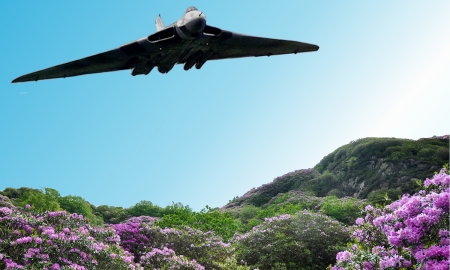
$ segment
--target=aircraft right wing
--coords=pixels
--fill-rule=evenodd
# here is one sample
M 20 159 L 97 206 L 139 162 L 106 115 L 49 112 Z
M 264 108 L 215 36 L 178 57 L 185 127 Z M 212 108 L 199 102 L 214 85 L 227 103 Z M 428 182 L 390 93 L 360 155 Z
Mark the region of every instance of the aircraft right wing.
M 256 56 L 268 56 L 275 55 L 296 53 L 316 51 L 320 48 L 317 45 L 294 41 L 258 37 L 240 34 L 223 30 L 219 33 L 220 29 L 211 27 L 217 33 L 217 37 L 211 38 L 219 41 L 214 44 L 214 54 L 210 56 L 208 60 L 215 60 L 232 58 L 236 58 Z

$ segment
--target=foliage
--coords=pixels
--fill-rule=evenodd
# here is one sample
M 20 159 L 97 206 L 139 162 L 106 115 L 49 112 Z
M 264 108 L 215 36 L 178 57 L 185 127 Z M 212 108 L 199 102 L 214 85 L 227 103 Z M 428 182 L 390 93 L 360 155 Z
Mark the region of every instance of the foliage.
M 96 206 L 93 210 L 93 214 L 97 216 L 102 218 L 106 224 L 116 224 L 120 223 L 124 221 L 128 218 L 130 217 L 125 209 L 121 207 L 109 206 L 105 205 L 101 205 L 97 207 Z
M 15 268 L 42 269 L 46 268 L 57 269 L 68 267 L 75 269 L 128 269 L 132 267 L 132 257 L 122 250 L 118 244 L 119 240 L 112 229 L 101 229 L 92 227 L 80 214 L 68 214 L 64 211 L 58 212 L 47 212 L 40 214 L 25 213 L 15 209 L 5 207 L 0 209 L 0 267 L 11 269 Z M 113 253 L 115 258 L 110 257 Z
M 334 174 L 327 171 L 328 172 L 325 172 L 319 176 L 310 181 L 308 188 L 316 194 L 316 196 L 324 196 L 328 193 L 327 192 L 334 188 L 339 182 L 337 178 Z
M 401 198 L 402 192 L 400 188 L 391 189 L 383 188 L 382 189 L 371 191 L 367 197 L 367 199 L 372 205 L 383 206 L 391 202 L 397 200 L 400 196 Z
M 60 197 L 59 196 L 58 201 L 62 209 L 66 210 L 70 213 L 77 213 L 82 215 L 89 220 L 91 225 L 102 225 L 104 220 L 100 217 L 95 216 L 92 211 L 92 209 L 89 203 L 81 197 L 79 196 L 74 196 L 70 195 L 68 196 Z
M 164 213 L 164 209 L 156 205 L 153 205 L 153 203 L 149 201 L 143 200 L 133 206 L 127 209 L 126 212 L 131 216 L 137 217 L 141 216 L 162 217 Z
M 274 197 L 263 207 L 257 207 L 253 205 L 234 206 L 234 207 L 224 209 L 237 219 L 238 227 L 237 232 L 246 232 L 250 230 L 254 227 L 264 222 L 265 218 L 273 217 L 273 216 L 285 214 L 294 214 L 303 210 L 319 211 L 320 208 L 323 202 L 323 198 L 316 197 L 307 193 L 298 190 L 296 191 L 290 191 L 286 193 L 280 193 Z
M 24 207 L 28 205 L 32 206 L 34 211 L 37 212 L 53 211 L 57 211 L 61 210 L 61 208 L 57 197 L 55 197 L 55 190 L 46 187 L 44 191 L 36 189 L 27 189 L 20 192 L 14 203 L 17 206 Z
M 354 222 L 354 221 L 359 215 L 361 210 L 366 203 L 363 201 L 353 198 L 348 197 L 339 199 L 339 198 L 332 196 L 328 196 L 330 197 L 326 197 L 321 207 L 321 212 L 326 215 L 331 217 L 347 225 L 349 225 Z
M 291 216 L 287 214 L 266 219 L 262 224 L 255 227 L 249 232 L 242 235 L 237 235 L 233 240 L 236 250 L 236 256 L 238 261 L 253 268 L 264 269 L 270 269 L 275 265 L 289 269 L 323 269 L 328 265 L 334 261 L 336 251 L 343 247 L 349 239 L 347 229 L 340 223 L 326 216 L 316 213 L 312 213 L 308 211 L 303 211 Z
M 148 252 L 143 256 L 141 258 L 140 262 L 141 266 L 148 268 L 155 269 L 167 269 L 202 270 L 206 268 L 199 264 L 194 260 L 190 260 L 183 256 L 184 255 L 177 256 L 173 250 L 166 247 L 165 246 L 162 250 L 157 248 L 152 248 L 152 250 Z
M 173 204 L 170 208 L 170 210 L 165 210 L 171 214 L 164 215 L 160 220 L 156 221 L 156 225 L 165 228 L 183 228 L 187 226 L 196 229 L 204 231 L 212 231 L 222 237 L 226 241 L 233 236 L 238 229 L 239 225 L 231 214 L 225 211 L 213 210 L 208 207 L 199 212 L 195 212 L 191 209 L 180 204 Z
M 431 179 L 426 179 L 424 183 L 424 189 L 410 197 L 407 193 L 400 199 L 388 205 L 382 209 L 366 206 L 365 211 L 365 218 L 357 218 L 353 235 L 356 243 L 348 250 L 338 253 L 336 257 L 337 263 L 332 270 L 355 269 L 448 269 L 450 265 L 449 209 L 450 187 L 450 176 L 447 170 L 443 169 Z
M 233 198 L 233 200 L 227 204 L 226 208 L 248 204 L 250 204 L 259 207 L 263 206 L 268 203 L 271 199 L 279 194 L 286 193 L 290 191 L 298 189 L 302 184 L 311 180 L 319 175 L 316 170 L 310 169 L 303 170 L 298 170 L 284 175 L 279 177 L 275 178 L 271 183 L 265 184 L 257 188 L 254 188 L 242 196 L 237 198 Z
M 0 194 L 0 207 L 7 207 L 12 209 L 16 207 L 14 206 L 9 198 L 5 196 Z
M 338 184 L 331 184 L 334 182 L 325 182 L 319 183 L 318 179 L 305 183 L 305 187 L 316 192 L 317 196 L 324 196 L 333 190 L 335 195 L 353 196 L 357 190 L 355 184 L 349 184 L 350 179 L 360 184 L 364 182 L 362 190 L 356 195 L 362 199 L 367 198 L 368 194 L 373 191 L 381 188 L 394 189 L 399 188 L 401 193 L 413 193 L 418 191 L 412 178 L 423 179 L 448 162 L 449 150 L 449 135 L 445 136 L 413 140 L 390 138 L 366 138 L 353 141 L 346 145 L 342 146 L 323 158 L 314 168 L 321 174 L 332 173 L 337 178 Z
M 155 257 L 166 260 L 165 264 L 174 259 L 173 256 L 182 256 L 192 264 L 196 262 L 207 269 L 222 269 L 219 264 L 224 264 L 232 255 L 232 250 L 229 244 L 223 243 L 221 239 L 211 232 L 204 232 L 186 227 L 184 229 L 162 228 L 153 225 L 155 220 L 149 217 L 141 217 L 128 220 L 126 224 L 118 224 L 112 225 L 122 240 L 122 247 L 133 254 L 143 262 L 149 265 L 155 266 Z M 136 263 L 139 260 L 135 259 Z

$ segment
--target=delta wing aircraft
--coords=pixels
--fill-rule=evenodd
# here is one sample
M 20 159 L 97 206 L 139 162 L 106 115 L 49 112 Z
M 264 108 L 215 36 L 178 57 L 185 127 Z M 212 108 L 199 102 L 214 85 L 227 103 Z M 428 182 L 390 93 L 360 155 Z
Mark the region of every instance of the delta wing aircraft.
M 265 38 L 244 35 L 220 29 L 206 24 L 206 15 L 194 7 L 189 7 L 181 18 L 176 22 L 165 27 L 160 16 L 156 17 L 156 33 L 137 40 L 112 50 L 24 75 L 13 80 L 12 83 L 58 78 L 62 78 L 88 74 L 124 70 L 131 69 L 131 75 L 148 75 L 155 66 L 160 73 L 167 73 L 177 64 L 183 64 L 186 71 L 195 66 L 198 70 L 209 60 L 216 60 L 233 58 L 266 56 L 316 51 L 320 48 L 316 45 L 294 41 Z

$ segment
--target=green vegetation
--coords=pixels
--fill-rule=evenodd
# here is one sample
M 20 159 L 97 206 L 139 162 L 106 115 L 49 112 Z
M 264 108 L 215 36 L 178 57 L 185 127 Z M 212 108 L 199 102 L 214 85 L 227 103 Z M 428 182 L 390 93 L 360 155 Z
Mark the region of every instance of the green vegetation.
M 321 208 L 321 212 L 326 215 L 335 219 L 345 224 L 349 225 L 353 225 L 355 220 L 360 214 L 363 208 L 366 204 L 365 201 L 362 201 L 355 198 L 344 198 L 340 199 L 334 196 L 329 196 L 325 198 L 325 199 Z
M 242 260 L 248 263 L 252 268 L 265 269 L 324 269 L 335 261 L 335 256 L 338 250 L 345 247 L 350 238 L 347 228 L 338 222 L 318 213 L 313 213 L 306 211 L 301 211 L 294 215 L 282 215 L 266 219 L 262 224 L 255 227 L 250 231 L 243 235 L 239 235 L 233 240 L 236 244 L 236 255 L 238 261 Z
M 3 191 L 3 194 L 11 199 L 14 205 L 24 208 L 27 205 L 32 205 L 35 210 L 39 212 L 52 211 L 57 211 L 61 209 L 58 199 L 59 194 L 56 190 L 46 187 L 44 191 L 36 189 L 26 188 L 12 189 L 14 188 L 8 188 Z
M 195 212 L 187 206 L 184 206 L 179 203 L 165 208 L 171 210 L 160 219 L 156 221 L 155 224 L 163 228 L 178 228 L 182 229 L 187 226 L 194 229 L 198 229 L 205 232 L 212 231 L 223 238 L 226 242 L 239 230 L 239 224 L 229 212 L 214 210 L 207 206 L 207 207 L 199 212 Z
M 400 188 L 391 189 L 383 188 L 381 189 L 372 191 L 368 196 L 367 199 L 370 203 L 370 204 L 378 206 L 383 206 L 388 204 L 400 198 L 403 193 L 402 192 Z
M 415 183 L 414 178 L 424 179 L 433 173 L 447 163 L 449 158 L 449 140 L 447 135 L 442 137 L 437 137 L 414 140 L 391 138 L 366 138 L 353 141 L 348 144 L 341 147 L 323 158 L 314 168 L 321 174 L 331 174 L 335 175 L 339 184 L 334 183 L 313 183 L 312 188 L 318 196 L 323 196 L 330 192 L 334 192 L 339 195 L 352 196 L 357 193 L 359 198 L 366 198 L 372 191 L 383 188 L 392 189 L 399 189 L 401 193 L 413 193 L 417 191 L 418 187 Z M 356 185 L 349 185 L 343 186 L 341 183 L 352 180 L 358 184 L 364 182 L 364 186 L 361 191 Z M 337 191 L 332 189 L 338 187 Z M 340 190 L 341 194 L 335 192 Z
M 9 207 L 16 207 L 37 213 L 65 210 L 69 213 L 77 213 L 83 215 L 92 225 L 99 226 L 106 224 L 124 224 L 134 217 L 153 217 L 152 223 L 163 231 L 167 228 L 182 230 L 189 228 L 212 234 L 225 241 L 234 241 L 241 249 L 236 255 L 253 266 L 268 269 L 268 265 L 275 265 L 280 269 L 318 269 L 334 258 L 337 248 L 342 248 L 347 236 L 344 237 L 345 226 L 352 226 L 364 207 L 368 204 L 383 206 L 395 201 L 404 193 L 414 193 L 419 187 L 417 183 L 431 175 L 448 161 L 449 146 L 448 137 L 438 137 L 414 141 L 401 139 L 371 138 L 357 140 L 341 147 L 321 160 L 314 169 L 300 170 L 278 177 L 272 182 L 251 190 L 242 196 L 233 198 L 223 209 L 214 209 L 207 206 L 199 212 L 195 212 L 187 205 L 177 203 L 164 207 L 154 205 L 151 201 L 143 200 L 128 208 L 103 205 L 96 207 L 78 195 L 61 196 L 56 189 L 7 188 L 0 192 L 0 204 Z M 322 244 L 322 233 L 329 235 L 327 230 L 336 230 L 343 234 L 336 238 L 324 238 Z M 252 245 L 254 239 L 267 241 L 267 245 Z M 275 225 L 281 225 L 275 234 L 271 234 L 270 228 Z M 297 265 L 291 261 L 299 261 L 301 256 L 304 266 Z M 315 225 L 319 230 L 312 229 Z M 291 255 L 288 251 L 296 252 Z

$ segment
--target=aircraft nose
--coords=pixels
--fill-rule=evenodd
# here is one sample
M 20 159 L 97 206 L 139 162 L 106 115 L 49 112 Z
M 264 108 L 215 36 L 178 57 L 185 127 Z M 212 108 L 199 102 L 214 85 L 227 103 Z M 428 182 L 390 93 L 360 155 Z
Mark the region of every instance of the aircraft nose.
M 199 16 L 188 21 L 185 25 L 185 26 L 189 32 L 194 33 L 198 33 L 203 32 L 204 29 L 206 25 L 206 21 L 204 17 L 201 17 Z

